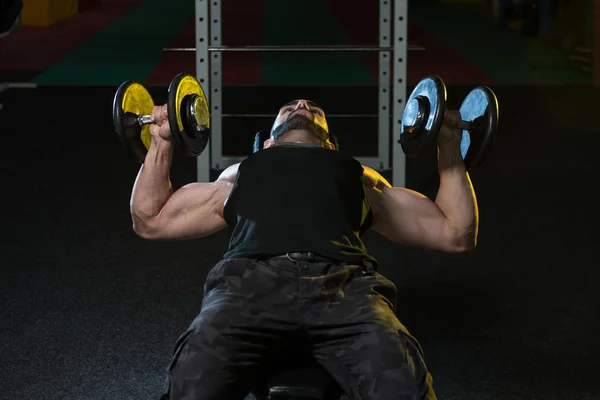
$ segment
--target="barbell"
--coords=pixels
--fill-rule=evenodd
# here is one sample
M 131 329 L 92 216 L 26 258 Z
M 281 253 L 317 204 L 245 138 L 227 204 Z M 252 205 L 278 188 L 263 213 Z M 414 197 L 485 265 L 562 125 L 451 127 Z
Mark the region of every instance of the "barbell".
M 382 52 L 390 52 L 395 49 L 390 46 L 367 46 L 345 45 L 313 45 L 295 46 L 273 45 L 240 45 L 238 46 L 208 46 L 208 52 L 295 52 Z M 163 52 L 194 52 L 198 49 L 194 47 L 180 47 L 176 48 L 164 48 Z M 407 51 L 426 51 L 425 47 L 417 45 L 407 45 Z

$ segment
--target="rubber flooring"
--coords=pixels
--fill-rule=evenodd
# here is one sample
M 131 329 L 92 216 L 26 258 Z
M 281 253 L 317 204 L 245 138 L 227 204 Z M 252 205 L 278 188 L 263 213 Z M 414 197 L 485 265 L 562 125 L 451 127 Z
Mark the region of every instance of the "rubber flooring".
M 132 232 L 128 201 L 138 168 L 124 155 L 112 129 L 111 104 L 116 86 L 52 87 L 7 92 L 0 120 L 5 139 L 0 157 L 3 179 L 0 293 L 0 399 L 89 400 L 158 398 L 175 341 L 201 308 L 203 280 L 227 246 L 227 231 L 202 240 L 163 243 L 143 241 Z M 600 277 L 597 227 L 600 223 L 595 184 L 600 180 L 596 153 L 600 143 L 597 127 L 598 92 L 583 86 L 538 87 L 498 87 L 501 114 L 500 129 L 493 150 L 484 164 L 471 175 L 478 197 L 481 219 L 480 244 L 473 253 L 453 255 L 426 252 L 395 245 L 372 233 L 365 236 L 366 245 L 382 266 L 380 271 L 397 285 L 397 314 L 422 344 L 441 400 L 600 399 L 600 298 L 596 287 Z M 434 198 L 437 186 L 434 152 L 407 164 L 407 185 Z M 176 188 L 195 180 L 195 161 L 176 155 L 171 178 Z M 450 86 L 450 101 L 453 108 L 470 88 L 466 86 Z M 229 93 L 228 109 L 243 108 L 245 97 Z M 258 92 L 249 93 L 256 107 L 272 108 Z M 166 93 L 162 86 L 151 89 L 158 100 Z M 280 102 L 288 99 L 286 93 L 278 92 Z

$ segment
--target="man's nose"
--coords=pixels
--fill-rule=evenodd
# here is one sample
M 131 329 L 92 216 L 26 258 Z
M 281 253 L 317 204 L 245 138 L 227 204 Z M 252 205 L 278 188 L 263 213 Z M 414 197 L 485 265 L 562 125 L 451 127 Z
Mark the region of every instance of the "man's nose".
M 310 110 L 307 103 L 304 101 L 300 101 L 297 103 L 296 110 L 303 108 L 307 110 Z

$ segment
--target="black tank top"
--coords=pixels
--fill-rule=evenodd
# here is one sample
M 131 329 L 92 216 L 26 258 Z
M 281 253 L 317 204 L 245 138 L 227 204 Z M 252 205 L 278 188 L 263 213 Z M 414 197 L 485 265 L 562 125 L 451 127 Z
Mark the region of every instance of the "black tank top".
M 363 179 L 363 168 L 357 160 L 340 152 L 316 146 L 292 144 L 282 144 L 250 155 L 239 166 L 238 173 L 224 211 L 226 221 L 233 230 L 225 258 L 264 258 L 294 252 L 310 252 L 339 261 L 353 263 L 365 260 L 375 261 L 367 252 L 361 236 L 369 227 L 372 221 L 372 212 L 367 199 Z

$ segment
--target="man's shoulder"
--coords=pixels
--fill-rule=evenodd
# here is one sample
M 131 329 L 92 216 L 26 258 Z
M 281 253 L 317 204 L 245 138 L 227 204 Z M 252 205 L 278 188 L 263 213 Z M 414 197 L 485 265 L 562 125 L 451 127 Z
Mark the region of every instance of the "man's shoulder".
M 238 172 L 240 164 L 241 163 L 236 163 L 226 168 L 220 175 L 217 179 L 217 181 L 224 181 L 232 184 L 235 182 Z

